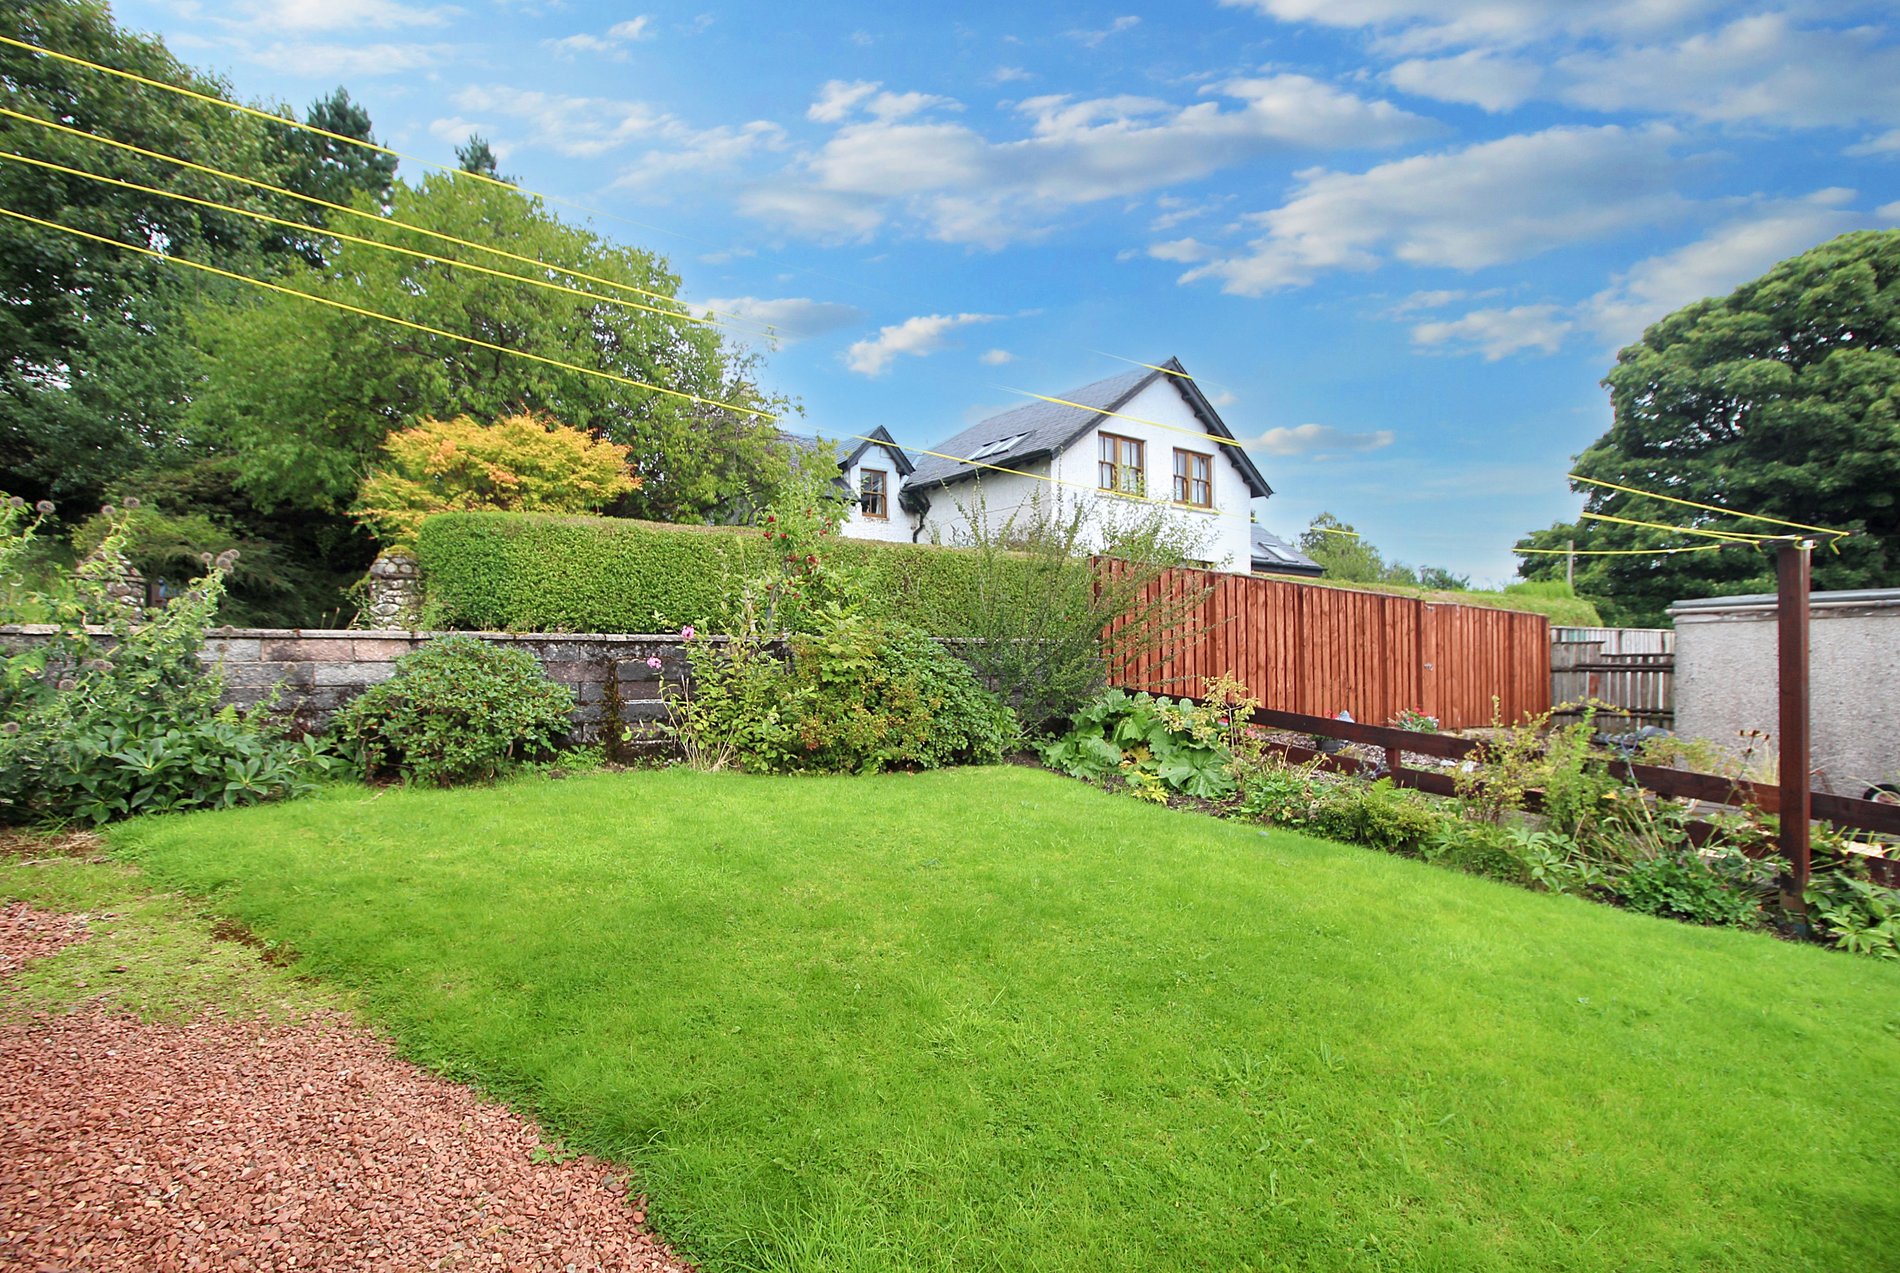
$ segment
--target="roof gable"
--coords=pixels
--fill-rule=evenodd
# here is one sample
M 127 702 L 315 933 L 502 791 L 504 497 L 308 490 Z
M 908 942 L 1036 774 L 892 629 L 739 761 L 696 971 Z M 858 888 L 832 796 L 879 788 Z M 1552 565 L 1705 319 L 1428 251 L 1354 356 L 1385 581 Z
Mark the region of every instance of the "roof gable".
M 915 471 L 916 465 L 883 426 L 878 426 L 861 437 L 856 448 L 838 462 L 841 473 L 857 463 L 863 454 L 874 447 L 881 447 L 889 452 L 900 476 L 907 477 Z
M 906 486 L 914 489 L 947 484 L 976 476 L 985 467 L 1008 468 L 1064 450 L 1088 433 L 1112 420 L 1115 413 L 1164 375 L 1189 405 L 1207 433 L 1232 441 L 1234 436 L 1176 358 L 1165 363 L 1118 375 L 1055 395 L 1061 402 L 1039 400 L 988 418 L 939 443 L 919 461 Z M 1269 497 L 1273 492 L 1242 446 L 1223 446 L 1254 496 Z

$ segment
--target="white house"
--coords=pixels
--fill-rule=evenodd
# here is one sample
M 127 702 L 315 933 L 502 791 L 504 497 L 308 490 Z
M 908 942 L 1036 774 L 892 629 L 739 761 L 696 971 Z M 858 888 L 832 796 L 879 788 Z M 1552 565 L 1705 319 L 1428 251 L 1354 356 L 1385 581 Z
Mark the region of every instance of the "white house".
M 859 498 L 843 533 L 862 537 L 944 543 L 968 542 L 978 517 L 994 528 L 1013 516 L 1065 513 L 1078 500 L 1090 501 L 1096 533 L 1156 509 L 1191 530 L 1200 547 L 1196 556 L 1218 567 L 1247 571 L 1253 555 L 1250 500 L 1271 496 L 1271 489 L 1221 418 L 1176 359 L 1152 368 L 1142 368 L 1072 390 L 993 416 L 909 458 L 882 428 L 869 435 L 841 465 L 841 478 Z

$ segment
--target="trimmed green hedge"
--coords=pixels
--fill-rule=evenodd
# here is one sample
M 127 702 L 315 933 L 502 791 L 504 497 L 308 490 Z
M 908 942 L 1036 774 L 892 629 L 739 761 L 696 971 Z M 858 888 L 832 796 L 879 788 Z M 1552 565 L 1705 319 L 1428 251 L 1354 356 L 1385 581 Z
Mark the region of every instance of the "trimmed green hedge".
M 427 627 L 506 631 L 669 632 L 694 623 L 713 631 L 730 631 L 738 582 L 766 570 L 770 549 L 757 528 L 688 526 L 595 517 L 491 512 L 464 512 L 433 515 L 423 522 L 416 543 L 426 591 L 423 621 Z M 867 586 L 865 607 L 872 617 L 904 620 L 940 637 L 969 635 L 968 617 L 974 609 L 976 554 L 949 548 L 839 538 L 827 551 L 833 564 L 860 572 Z M 1516 593 L 1434 592 L 1391 586 L 1288 580 L 1300 583 L 1394 592 L 1435 601 L 1546 613 L 1554 623 L 1599 626 L 1588 601 Z
M 428 627 L 520 631 L 668 632 L 690 623 L 715 631 L 730 630 L 737 582 L 766 569 L 768 545 L 757 529 L 667 525 L 609 518 L 487 512 L 441 513 L 422 522 L 416 548 L 426 585 L 424 622 Z M 975 555 L 941 547 L 840 539 L 826 551 L 835 564 L 861 572 L 867 585 L 867 608 L 874 616 L 901 619 L 940 636 L 964 635 L 974 603 Z

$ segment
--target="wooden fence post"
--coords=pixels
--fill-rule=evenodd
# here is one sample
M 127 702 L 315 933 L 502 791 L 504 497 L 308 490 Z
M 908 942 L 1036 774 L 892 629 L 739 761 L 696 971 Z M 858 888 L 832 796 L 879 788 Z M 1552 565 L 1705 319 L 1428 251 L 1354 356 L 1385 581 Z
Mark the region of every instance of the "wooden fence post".
M 1778 726 L 1779 743 L 1780 847 L 1788 867 L 1782 886 L 1784 909 L 1802 925 L 1806 915 L 1804 895 L 1810 872 L 1811 790 L 1810 699 L 1809 666 L 1810 644 L 1810 540 L 1790 539 L 1779 543 L 1777 566 Z

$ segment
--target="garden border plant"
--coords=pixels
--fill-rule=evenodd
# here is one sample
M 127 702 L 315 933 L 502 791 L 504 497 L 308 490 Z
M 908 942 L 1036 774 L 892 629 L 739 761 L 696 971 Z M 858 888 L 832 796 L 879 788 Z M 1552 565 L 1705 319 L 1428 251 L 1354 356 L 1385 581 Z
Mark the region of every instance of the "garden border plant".
M 1753 810 L 1693 827 L 1689 809 L 1616 778 L 1608 755 L 1591 748 L 1591 718 L 1549 731 L 1549 716 L 1496 732 L 1481 743 L 1475 763 L 1454 772 L 1457 795 L 1448 800 L 1394 784 L 1378 765 L 1370 776 L 1340 772 L 1322 757 L 1295 764 L 1265 742 L 1263 731 L 1234 726 L 1250 705 L 1243 688 L 1224 678 L 1208 682 L 1201 704 L 1109 690 L 1076 715 L 1072 730 L 1039 748 L 1047 766 L 1151 800 L 1296 828 L 1339 841 L 1372 847 L 1540 891 L 1568 894 L 1682 922 L 1807 935 L 1845 951 L 1900 959 L 1900 891 L 1874 884 L 1838 833 L 1822 835 L 1808 900 L 1812 929 L 1798 917 L 1779 914 L 1772 820 Z
M 303 794 L 328 770 L 329 758 L 314 740 L 291 738 L 271 716 L 268 702 L 246 713 L 221 703 L 223 676 L 199 657 L 236 553 L 202 559 L 203 574 L 164 606 L 150 609 L 124 598 L 126 526 L 138 503 L 103 510 L 98 545 L 74 569 L 59 572 L 44 586 L 24 586 L 9 604 L 53 627 L 42 638 L 0 655 L 0 823 L 98 823 L 137 814 L 223 807 Z M 43 500 L 32 512 L 14 497 L 0 504 L 0 572 L 9 571 L 30 555 L 53 506 Z

